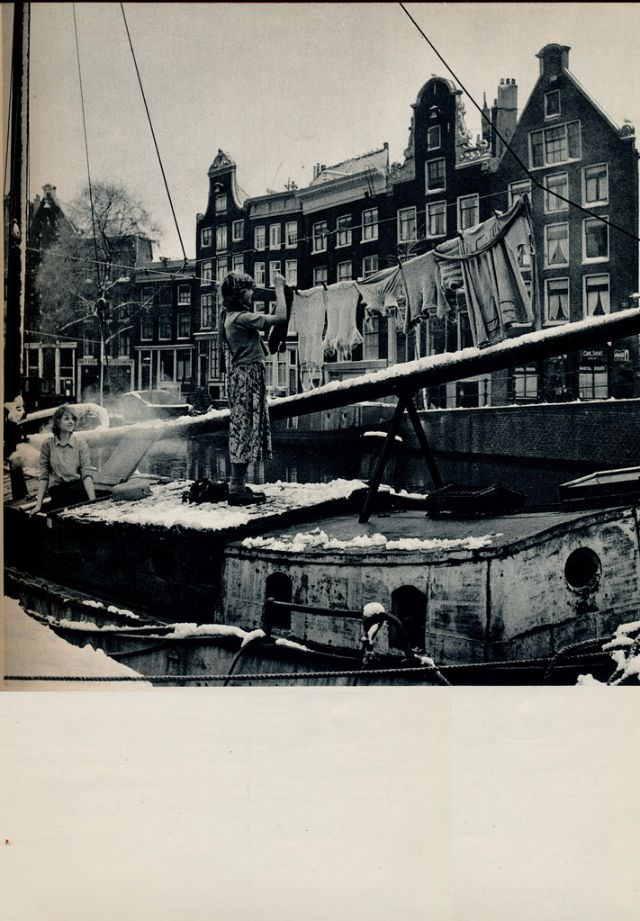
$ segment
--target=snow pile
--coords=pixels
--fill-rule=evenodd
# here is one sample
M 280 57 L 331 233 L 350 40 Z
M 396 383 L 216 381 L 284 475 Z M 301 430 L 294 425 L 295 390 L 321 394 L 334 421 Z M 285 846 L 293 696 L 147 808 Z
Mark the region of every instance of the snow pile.
M 615 664 L 616 668 L 613 674 L 606 684 L 612 686 L 631 683 L 636 679 L 640 681 L 640 620 L 619 624 L 612 640 L 602 647 L 603 651 L 609 653 Z M 598 684 L 604 685 L 590 674 L 579 676 L 577 684 L 582 686 Z
M 163 638 L 168 639 L 182 639 L 192 637 L 234 636 L 243 639 L 247 636 L 247 632 L 238 627 L 220 624 L 177 623 L 172 625 L 173 629 L 171 633 L 163 634 Z
M 287 483 L 281 482 L 259 485 L 267 498 L 266 504 L 237 508 L 228 506 L 226 502 L 194 505 L 182 502 L 182 493 L 191 485 L 191 481 L 180 481 L 151 485 L 151 496 L 136 500 L 115 502 L 110 499 L 63 512 L 60 517 L 97 521 L 108 523 L 121 522 L 132 524 L 170 528 L 175 526 L 206 531 L 224 530 L 244 525 L 254 518 L 275 512 L 280 513 L 290 508 L 311 507 L 319 503 L 331 500 L 348 498 L 354 491 L 364 488 L 366 484 L 359 480 L 336 479 L 328 483 Z
M 432 538 L 427 539 L 413 538 L 389 539 L 381 533 L 356 535 L 348 540 L 342 540 L 330 537 L 325 531 L 316 528 L 310 531 L 297 533 L 292 537 L 261 537 L 245 538 L 242 542 L 243 546 L 252 549 L 259 549 L 293 553 L 301 553 L 316 550 L 356 550 L 363 549 L 377 551 L 421 551 L 444 550 L 472 550 L 491 546 L 494 538 L 501 535 L 492 534 L 476 537 L 469 537 L 456 539 Z
M 86 691 L 107 690 L 129 691 L 153 688 L 150 683 L 124 681 L 96 682 L 64 681 L 63 677 L 97 677 L 138 676 L 137 672 L 111 659 L 101 649 L 97 650 L 88 645 L 80 648 L 67 642 L 47 627 L 33 620 L 15 600 L 4 597 L 5 674 L 25 676 L 58 676 L 60 681 L 4 681 L 4 690 L 43 690 Z

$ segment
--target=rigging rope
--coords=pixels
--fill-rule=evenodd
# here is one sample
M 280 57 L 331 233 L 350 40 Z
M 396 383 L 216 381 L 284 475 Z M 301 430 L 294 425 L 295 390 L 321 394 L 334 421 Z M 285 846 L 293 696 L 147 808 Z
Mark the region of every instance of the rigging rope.
M 406 8 L 405 4 L 399 1 L 399 5 L 420 34 L 452 76 L 493 131 L 526 174 L 534 185 L 566 203 L 636 241 L 640 242 L 638 235 L 624 228 L 593 212 L 556 191 L 546 187 L 543 183 L 534 176 L 519 155 L 513 150 L 508 141 L 495 125 L 492 120 L 483 110 L 438 50 Z
M 132 41 L 124 9 L 124 3 L 119 3 L 129 44 L 137 77 L 144 104 L 145 109 L 157 156 L 164 183 L 182 252 L 185 266 L 188 260 L 179 227 L 165 172 L 150 114 Z
M 90 164 L 87 131 L 84 93 L 80 58 L 78 34 L 76 11 L 76 4 L 74 1 L 72 8 L 76 54 L 80 93 L 85 154 L 92 225 L 94 250 L 95 254 L 95 264 L 98 287 L 100 287 L 102 281 L 100 271 L 100 265 L 96 232 L 95 213 L 95 208 L 90 168 Z

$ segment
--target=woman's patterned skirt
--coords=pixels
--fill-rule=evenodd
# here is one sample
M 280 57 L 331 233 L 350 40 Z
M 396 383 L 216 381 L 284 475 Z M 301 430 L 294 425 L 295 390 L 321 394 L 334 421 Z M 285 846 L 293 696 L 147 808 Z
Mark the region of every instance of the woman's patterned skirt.
M 228 380 L 228 396 L 230 408 L 229 443 L 230 463 L 254 463 L 271 457 L 271 432 L 267 404 L 266 375 L 264 363 L 255 362 L 250 364 L 241 364 L 232 368 Z

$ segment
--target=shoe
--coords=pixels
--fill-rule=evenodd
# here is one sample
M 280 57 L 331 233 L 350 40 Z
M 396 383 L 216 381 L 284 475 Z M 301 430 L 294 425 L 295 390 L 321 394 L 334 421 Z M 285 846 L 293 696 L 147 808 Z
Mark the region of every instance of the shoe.
M 233 506 L 243 506 L 255 504 L 261 504 L 266 501 L 266 497 L 265 493 L 255 492 L 248 489 L 238 493 L 230 493 L 228 497 L 228 505 Z

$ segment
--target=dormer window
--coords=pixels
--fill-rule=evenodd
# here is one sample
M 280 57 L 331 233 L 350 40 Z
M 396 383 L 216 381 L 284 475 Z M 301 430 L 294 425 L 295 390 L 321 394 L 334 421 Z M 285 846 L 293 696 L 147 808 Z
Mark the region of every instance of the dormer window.
M 544 99 L 545 119 L 553 118 L 559 116 L 561 111 L 560 108 L 560 90 L 555 90 L 545 94 Z

